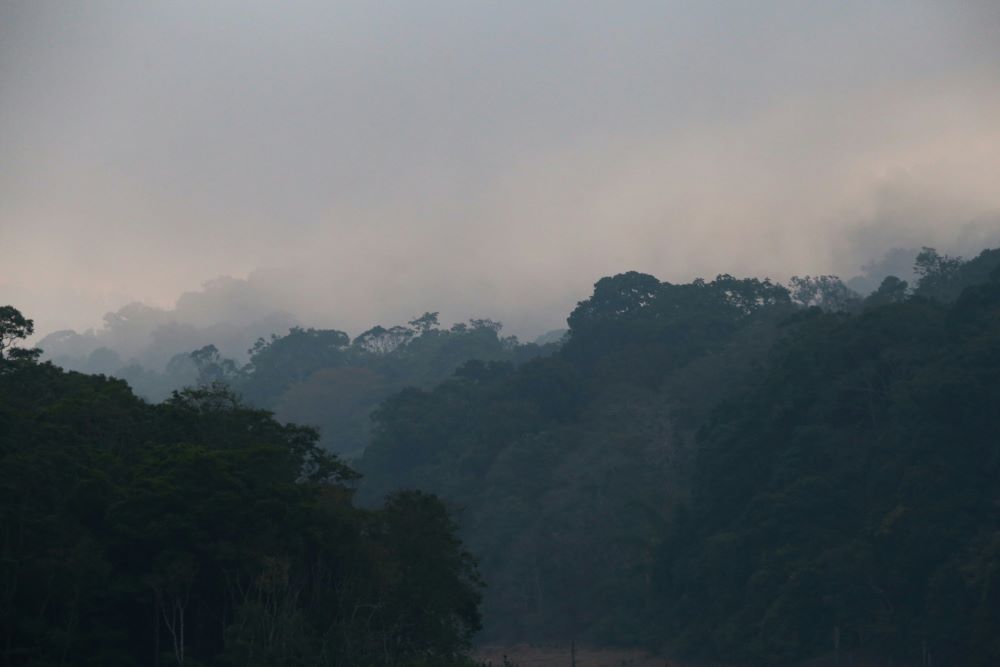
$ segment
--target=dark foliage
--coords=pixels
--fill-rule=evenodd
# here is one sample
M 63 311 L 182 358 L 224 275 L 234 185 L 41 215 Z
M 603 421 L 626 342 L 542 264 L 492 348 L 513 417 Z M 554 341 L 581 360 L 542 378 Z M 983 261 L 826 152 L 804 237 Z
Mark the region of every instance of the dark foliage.
M 479 581 L 474 562 L 463 550 L 443 505 L 431 495 L 408 493 L 392 495 L 381 510 L 355 509 L 349 484 L 357 474 L 317 446 L 313 429 L 279 424 L 267 412 L 247 407 L 223 388 L 202 388 L 180 392 L 159 406 L 138 400 L 123 381 L 62 371 L 51 365 L 21 359 L 0 361 L 0 665 L 388 665 L 447 664 L 459 660 L 478 624 Z
M 488 587 L 486 591 L 487 639 L 564 639 L 576 637 L 616 644 L 642 641 L 647 628 L 636 620 L 654 608 L 649 592 L 653 549 L 679 498 L 685 496 L 689 437 L 678 415 L 694 415 L 716 400 L 708 390 L 675 392 L 668 385 L 682 368 L 697 368 L 696 377 L 716 387 L 721 377 L 742 376 L 761 355 L 779 320 L 794 309 L 785 288 L 768 282 L 720 276 L 715 281 L 673 286 L 636 272 L 600 280 L 592 298 L 581 303 L 570 317 L 569 339 L 556 354 L 521 364 L 471 361 L 433 390 L 408 389 L 388 398 L 375 414 L 376 434 L 359 465 L 367 475 L 361 492 L 369 503 L 398 488 L 426 488 L 461 506 L 460 519 L 468 544 L 480 556 Z
M 759 381 L 718 409 L 700 433 L 691 504 L 659 550 L 658 594 L 666 614 L 661 621 L 679 648 L 696 655 L 777 664 L 837 650 L 892 658 L 908 664 L 977 665 L 992 665 L 1000 662 L 1000 601 L 996 585 L 1000 564 L 1000 447 L 997 440 L 1000 422 L 1000 282 L 990 281 L 984 254 L 969 263 L 952 260 L 925 263 L 917 293 L 949 296 L 957 283 L 965 287 L 951 304 L 918 297 L 902 301 L 898 284 L 884 284 L 857 316 L 806 311 L 787 324 L 788 331 Z
M 794 278 L 789 289 L 769 281 L 727 276 L 674 285 L 634 272 L 602 279 L 571 315 L 562 345 L 526 346 L 498 335 L 499 323 L 480 319 L 442 331 L 433 312 L 402 326 L 370 329 L 352 342 L 339 332 L 297 329 L 256 346 L 250 365 L 238 369 L 209 345 L 191 356 L 204 384 L 153 407 L 135 398 L 122 382 L 61 372 L 9 347 L 0 367 L 0 487 L 3 514 L 2 609 L 8 664 L 144 664 L 174 661 L 178 618 L 185 618 L 186 661 L 192 664 L 443 664 L 456 659 L 478 623 L 478 575 L 455 533 L 478 558 L 484 581 L 485 641 L 551 640 L 645 645 L 707 661 L 779 665 L 864 657 L 887 664 L 1000 665 L 1000 445 L 1000 251 L 986 251 L 968 262 L 925 249 L 917 258 L 915 287 L 890 275 L 864 300 L 833 276 Z M 367 511 L 352 506 L 352 471 L 317 445 L 315 430 L 278 423 L 266 412 L 249 408 L 213 382 L 225 383 L 286 418 L 321 424 L 337 449 L 364 449 L 358 498 Z M 4 326 L 15 336 L 29 324 L 7 313 Z
M 223 381 L 253 404 L 273 410 L 280 419 L 319 427 L 323 448 L 354 457 L 363 450 L 371 436 L 371 415 L 382 400 L 406 387 L 430 387 L 446 379 L 460 366 L 468 360 L 522 362 L 555 349 L 557 345 L 540 346 L 520 343 L 513 337 L 501 337 L 501 323 L 481 318 L 444 330 L 438 328 L 437 313 L 427 313 L 404 326 L 375 327 L 361 334 L 352 342 L 343 332 L 332 330 L 293 329 L 286 335 L 259 340 L 252 350 L 249 364 L 237 370 L 231 361 L 218 358 L 212 347 L 191 354 L 200 369 L 198 383 L 208 384 L 216 380 Z
M 918 262 L 916 290 L 891 276 L 864 302 L 831 276 L 796 279 L 794 295 L 775 283 L 724 277 L 675 286 L 635 272 L 602 279 L 569 318 L 570 337 L 556 355 L 518 366 L 471 362 L 434 390 L 407 390 L 390 397 L 376 413 L 376 433 L 360 464 L 367 477 L 361 490 L 369 502 L 399 487 L 429 488 L 462 508 L 460 522 L 471 549 L 482 557 L 488 637 L 504 639 L 579 639 L 609 643 L 644 643 L 705 659 L 788 665 L 817 656 L 869 656 L 902 664 L 989 665 L 1000 662 L 1000 605 L 996 582 L 1000 567 L 1000 446 L 1000 282 L 995 281 L 999 254 L 990 250 L 971 261 L 941 258 L 928 249 Z

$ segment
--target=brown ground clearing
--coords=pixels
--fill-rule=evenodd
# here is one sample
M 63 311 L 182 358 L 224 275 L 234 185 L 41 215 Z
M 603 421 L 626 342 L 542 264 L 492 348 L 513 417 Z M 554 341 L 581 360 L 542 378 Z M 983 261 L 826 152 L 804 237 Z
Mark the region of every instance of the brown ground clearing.
M 504 646 L 483 646 L 472 652 L 475 659 L 497 667 L 502 667 L 505 655 L 515 667 L 571 667 L 571 655 L 569 646 L 536 646 L 521 644 Z M 605 649 L 578 647 L 576 651 L 576 667 L 695 667 L 690 663 L 686 663 L 649 654 L 640 650 L 617 649 Z M 838 664 L 842 667 L 879 667 L 879 663 L 855 659 L 843 655 L 839 661 L 831 655 L 803 663 L 800 667 L 832 667 Z
M 513 646 L 488 646 L 477 649 L 473 654 L 476 659 L 499 667 L 503 665 L 504 655 L 517 667 L 571 667 L 571 655 L 569 646 L 549 647 L 542 647 L 526 645 Z M 687 667 L 678 662 L 650 655 L 642 651 L 619 649 L 599 649 L 580 647 L 576 650 L 576 667 Z

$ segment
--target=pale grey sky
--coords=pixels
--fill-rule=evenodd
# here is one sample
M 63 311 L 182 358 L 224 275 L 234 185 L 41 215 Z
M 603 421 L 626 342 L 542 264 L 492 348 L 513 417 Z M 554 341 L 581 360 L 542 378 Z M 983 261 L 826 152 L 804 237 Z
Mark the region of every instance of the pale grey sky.
M 81 2 L 0 0 L 0 297 L 36 319 L 39 331 L 98 325 L 102 314 L 134 299 L 165 307 L 214 276 L 254 277 L 262 297 L 308 322 L 352 331 L 437 309 L 447 321 L 490 315 L 529 336 L 557 326 L 600 276 L 635 268 L 672 281 L 725 272 L 786 277 L 792 273 L 850 272 L 896 242 L 948 245 L 958 235 L 990 238 L 1000 207 L 1000 5 L 988 1 L 684 2 L 436 2 Z

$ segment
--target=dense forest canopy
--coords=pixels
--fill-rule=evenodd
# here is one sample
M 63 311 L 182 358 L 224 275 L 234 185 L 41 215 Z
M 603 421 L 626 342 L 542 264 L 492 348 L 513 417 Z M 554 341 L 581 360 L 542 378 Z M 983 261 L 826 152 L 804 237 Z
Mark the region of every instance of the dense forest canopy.
M 369 1 L 0 0 L 0 667 L 1000 667 L 1000 0 Z
M 383 399 L 407 386 L 430 387 L 450 376 L 462 363 L 474 359 L 517 363 L 546 353 L 558 346 L 558 335 L 540 343 L 522 343 L 514 336 L 502 336 L 502 323 L 480 318 L 441 328 L 437 313 L 425 313 L 404 325 L 374 326 L 351 340 L 344 331 L 287 326 L 290 316 L 275 313 L 250 320 L 260 311 L 232 307 L 243 319 L 200 328 L 170 320 L 174 316 L 190 317 L 212 304 L 241 297 L 238 280 L 210 283 L 205 294 L 186 294 L 172 314 L 135 303 L 105 317 L 107 327 L 99 333 L 64 331 L 51 334 L 39 341 L 45 358 L 69 370 L 105 374 L 126 380 L 136 393 L 150 400 L 162 400 L 184 386 L 209 386 L 216 382 L 228 385 L 255 406 L 274 411 L 279 419 L 319 427 L 324 448 L 349 456 L 360 454 L 370 438 L 371 413 Z M 197 341 L 199 347 L 183 349 L 183 344 Z M 213 335 L 222 337 L 217 346 Z M 126 362 L 127 354 L 137 354 Z
M 918 285 L 909 298 L 889 277 L 856 314 L 807 310 L 788 320 L 766 368 L 736 396 L 724 401 L 700 430 L 691 499 L 658 550 L 655 575 L 664 624 L 686 651 L 766 663 L 790 660 L 840 647 L 917 664 L 932 654 L 934 664 L 990 665 L 1000 660 L 996 629 L 1000 624 L 1000 506 L 998 429 L 1000 373 L 1000 253 L 988 251 L 969 263 L 923 254 Z
M 374 439 L 361 460 L 363 498 L 370 503 L 395 488 L 429 488 L 462 507 L 461 524 L 471 550 L 480 555 L 486 582 L 486 636 L 647 644 L 702 659 L 781 664 L 840 651 L 918 664 L 932 654 L 935 664 L 988 665 L 1000 659 L 994 631 L 999 624 L 1000 518 L 998 426 L 1000 251 L 986 251 L 969 262 L 924 249 L 916 258 L 916 286 L 890 275 L 866 298 L 829 276 L 795 278 L 788 286 L 729 276 L 677 286 L 634 272 L 603 279 L 570 316 L 568 340 L 554 355 L 519 365 L 469 363 L 432 391 L 409 389 L 388 399 L 377 412 Z
M 3 346 L 0 371 L 0 665 L 38 665 L 440 665 L 460 659 L 479 623 L 480 581 L 472 557 L 462 549 L 445 507 L 435 497 L 414 491 L 391 494 L 378 509 L 362 510 L 352 505 L 354 471 L 319 446 L 314 429 L 282 424 L 221 388 L 188 389 L 155 406 L 138 399 L 121 380 L 69 372 L 34 361 L 35 352 L 5 344 L 29 331 L 32 323 L 9 306 L 0 313 Z
M 241 367 L 218 354 L 212 345 L 191 354 L 198 371 L 196 382 L 203 385 L 222 380 L 254 404 L 273 410 L 279 419 L 320 427 L 323 447 L 348 455 L 359 455 L 370 439 L 371 415 L 381 401 L 406 386 L 431 387 L 450 376 L 461 364 L 472 359 L 518 363 L 553 350 L 557 345 L 522 344 L 514 337 L 500 336 L 502 324 L 488 319 L 476 319 L 444 329 L 438 326 L 437 313 L 426 313 L 408 323 L 387 328 L 376 326 L 362 333 L 352 341 L 346 333 L 335 330 L 293 328 L 285 335 L 258 339 L 251 350 L 250 362 Z
M 31 332 L 31 323 L 12 307 L 4 308 L 0 414 L 6 663 L 47 664 L 69 654 L 99 656 L 94 665 L 177 660 L 180 621 L 190 664 L 439 664 L 458 659 L 484 618 L 478 641 L 571 641 L 647 647 L 694 659 L 777 666 L 815 658 L 867 657 L 903 665 L 992 665 L 1000 661 L 1000 486 L 1000 394 L 1000 249 L 966 260 L 925 248 L 915 256 L 913 283 L 890 275 L 864 296 L 832 276 L 795 277 L 787 284 L 727 275 L 675 285 L 635 271 L 603 278 L 568 317 L 569 332 L 544 345 L 522 345 L 487 319 L 440 329 L 435 312 L 391 328 L 375 327 L 353 339 L 340 331 L 293 327 L 287 335 L 258 339 L 244 365 L 207 344 L 188 355 L 195 385 L 156 405 L 143 402 L 120 380 L 62 371 L 13 343 Z M 352 451 L 360 476 L 334 453 Z

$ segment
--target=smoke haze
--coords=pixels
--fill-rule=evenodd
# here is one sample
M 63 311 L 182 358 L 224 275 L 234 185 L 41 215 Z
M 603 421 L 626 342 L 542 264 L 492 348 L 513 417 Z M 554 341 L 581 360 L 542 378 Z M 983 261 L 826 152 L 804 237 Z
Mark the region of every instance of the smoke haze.
M 526 338 L 560 326 L 567 312 L 600 276 L 634 268 L 673 281 L 725 272 L 774 276 L 829 272 L 850 276 L 894 247 L 932 246 L 966 253 L 997 237 L 1000 206 L 1000 10 L 995 3 L 897 1 L 875 3 L 534 2 L 530 3 L 331 3 L 195 2 L 113 3 L 6 2 L 0 14 L 0 296 L 35 318 L 39 332 L 100 326 L 102 315 L 135 300 L 166 309 L 216 275 L 245 280 L 244 308 L 217 303 L 189 323 L 211 327 L 235 312 L 289 312 L 304 323 L 358 332 L 375 323 L 398 323 L 427 310 L 440 310 L 445 321 L 490 315 Z

